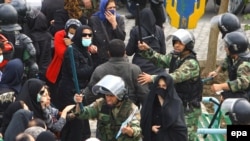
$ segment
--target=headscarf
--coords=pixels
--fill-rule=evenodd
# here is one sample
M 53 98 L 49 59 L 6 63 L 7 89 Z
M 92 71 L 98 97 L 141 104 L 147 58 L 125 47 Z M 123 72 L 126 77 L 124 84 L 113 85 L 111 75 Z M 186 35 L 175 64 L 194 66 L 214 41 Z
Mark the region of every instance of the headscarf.
M 33 126 L 31 127 L 27 127 L 29 128 L 25 129 L 24 133 L 30 134 L 34 139 L 37 139 L 38 135 L 41 133 L 46 131 L 47 130 L 39 126 Z
M 22 78 L 24 70 L 24 66 L 21 60 L 17 58 L 9 61 L 6 65 L 3 71 L 2 78 L 0 82 L 0 88 L 9 88 L 13 90 L 18 94 L 20 91 L 22 82 Z
M 144 8 L 140 13 L 140 23 L 143 28 L 152 35 L 153 34 L 155 33 L 156 29 L 156 20 L 154 15 L 151 9 L 149 8 Z
M 3 119 L 1 127 L 2 127 L 1 129 L 1 133 L 4 134 L 11 120 L 14 113 L 20 109 L 24 108 L 23 107 L 23 104 L 22 106 L 21 101 L 16 101 L 12 103 L 11 103 L 6 110 L 3 115 Z
M 37 136 L 36 141 L 56 141 L 54 134 L 52 134 L 52 133 L 48 131 L 45 131 L 41 133 Z
M 6 130 L 5 134 L 4 135 L 4 140 L 7 141 L 14 141 L 16 136 L 20 133 L 24 132 L 24 131 L 27 127 L 29 120 L 33 119 L 32 118 L 32 112 L 27 110 L 21 109 L 16 112 L 15 112 L 7 129 Z
M 107 5 L 109 1 L 110 0 L 101 0 L 99 6 L 99 11 L 98 11 L 92 15 L 97 16 L 98 16 L 101 21 L 105 21 L 106 19 L 105 15 L 104 14 L 106 10 Z M 120 15 L 116 13 L 116 17 L 120 16 Z
M 141 125 L 142 131 L 144 136 L 147 135 L 147 137 L 150 141 L 151 137 L 151 126 L 152 120 L 153 106 L 155 99 L 156 97 L 157 99 L 157 95 L 155 91 L 157 90 L 159 80 L 162 78 L 164 79 L 167 85 L 164 101 L 161 112 L 162 114 L 162 127 L 161 125 L 162 130 L 165 130 L 169 128 L 177 120 L 182 108 L 182 102 L 177 93 L 175 89 L 173 80 L 171 76 L 167 74 L 164 73 L 157 76 L 156 81 L 155 81 L 151 90 L 142 108 L 141 113 Z
M 76 30 L 74 37 L 72 38 L 72 42 L 73 42 L 75 46 L 76 44 L 77 49 L 81 51 L 82 50 L 87 50 L 87 48 L 85 47 L 83 47 L 82 42 L 82 33 L 84 29 L 88 29 L 92 31 L 90 26 L 86 25 L 81 25 L 83 26 L 78 27 Z
M 35 118 L 39 118 L 44 119 L 43 117 L 43 113 L 42 108 L 40 102 L 37 102 L 37 96 L 39 92 L 45 84 L 45 82 L 39 79 L 34 78 L 30 78 L 32 79 L 27 80 L 24 84 L 22 88 L 20 93 L 17 98 L 17 101 L 22 100 L 24 101 L 30 110 L 34 112 L 34 116 Z

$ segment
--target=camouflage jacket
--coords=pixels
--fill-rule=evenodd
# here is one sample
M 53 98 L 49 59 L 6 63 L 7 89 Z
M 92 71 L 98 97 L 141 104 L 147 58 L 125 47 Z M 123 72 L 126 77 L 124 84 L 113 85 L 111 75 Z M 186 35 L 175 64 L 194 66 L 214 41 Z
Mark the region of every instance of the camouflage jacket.
M 229 86 L 231 91 L 234 92 L 236 92 L 249 89 L 250 79 L 250 62 L 244 61 L 238 66 L 238 68 L 236 74 L 236 79 L 234 80 L 228 80 L 227 82 Z M 221 65 L 223 71 L 226 71 L 228 68 L 228 59 L 227 57 Z M 238 63 L 236 62 L 238 61 L 234 62 L 234 64 Z
M 120 106 L 111 108 L 110 107 L 106 105 L 105 99 L 101 98 L 99 99 L 98 99 L 90 105 L 84 108 L 81 112 L 79 116 L 80 120 L 81 119 L 97 118 L 97 130 L 99 131 L 100 135 L 100 140 L 105 141 L 139 141 L 140 139 L 141 132 L 140 123 L 140 113 L 138 112 L 134 115 L 133 119 L 129 123 L 134 132 L 133 137 L 129 137 L 128 135 L 122 134 L 118 137 L 118 139 L 115 138 L 120 128 L 122 123 L 128 118 L 132 111 L 134 111 L 137 107 L 136 105 L 131 102 L 133 101 L 128 100 L 124 100 Z
M 200 70 L 199 63 L 194 59 L 187 59 L 182 65 L 173 72 L 169 74 L 173 77 L 174 83 L 178 83 L 186 81 L 192 79 L 194 79 L 200 76 Z M 150 49 L 146 51 L 142 51 L 140 54 L 144 57 L 150 60 L 156 65 L 159 67 L 165 68 L 169 68 L 170 66 L 171 60 L 174 55 L 170 53 L 171 54 L 163 55 L 156 52 L 151 49 Z M 177 63 L 181 61 L 183 59 L 178 58 L 177 61 Z M 156 77 L 157 76 L 153 76 L 153 81 Z

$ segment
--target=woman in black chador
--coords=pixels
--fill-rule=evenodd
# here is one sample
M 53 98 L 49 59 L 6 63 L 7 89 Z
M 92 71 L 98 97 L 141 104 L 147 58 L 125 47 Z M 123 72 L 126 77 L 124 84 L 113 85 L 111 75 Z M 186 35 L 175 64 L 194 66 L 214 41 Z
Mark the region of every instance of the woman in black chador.
M 174 87 L 174 83 L 172 77 L 167 74 L 159 75 L 154 83 L 151 91 L 143 105 L 141 112 L 141 124 L 143 139 L 143 141 L 187 141 L 187 128 L 185 123 L 183 105 L 182 107 L 182 102 L 177 93 Z

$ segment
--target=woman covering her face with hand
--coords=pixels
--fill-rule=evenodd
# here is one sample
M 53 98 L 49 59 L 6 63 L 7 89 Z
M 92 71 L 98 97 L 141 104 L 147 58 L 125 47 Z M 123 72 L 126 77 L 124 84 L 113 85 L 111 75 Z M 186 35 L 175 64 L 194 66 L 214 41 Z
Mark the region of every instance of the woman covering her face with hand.
M 48 106 L 47 103 L 48 99 L 50 102 L 50 95 L 48 89 L 48 87 L 46 86 L 44 81 L 35 78 L 31 78 L 25 82 L 21 90 L 21 91 L 16 100 L 19 101 L 21 100 L 24 101 L 30 110 L 33 111 L 34 115 L 35 118 L 39 118 L 43 120 L 47 120 L 44 116 L 44 109 Z
M 97 66 L 107 61 L 108 61 L 109 57 L 107 49 L 107 47 L 109 43 L 112 39 L 120 39 L 124 42 L 126 34 L 125 29 L 125 25 L 124 18 L 117 13 L 115 0 L 100 0 L 100 5 L 99 10 L 90 17 L 89 24 L 91 27 L 93 31 L 94 36 L 93 37 L 93 44 L 97 46 L 98 48 L 98 53 L 99 54 L 95 55 L 94 62 L 96 67 Z

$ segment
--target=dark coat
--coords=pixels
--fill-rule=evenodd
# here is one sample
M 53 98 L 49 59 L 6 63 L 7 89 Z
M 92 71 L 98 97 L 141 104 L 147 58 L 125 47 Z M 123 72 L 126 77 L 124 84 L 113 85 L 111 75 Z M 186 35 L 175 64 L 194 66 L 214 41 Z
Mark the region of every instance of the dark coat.
M 28 127 L 28 123 L 32 118 L 32 112 L 27 110 L 21 109 L 19 110 L 18 111 L 14 113 L 13 117 L 10 122 L 8 127 L 7 127 L 6 131 L 4 135 L 4 140 L 7 141 L 14 141 L 16 136 L 20 133 L 24 132 L 27 127 Z
M 26 23 L 27 27 L 26 34 L 32 39 L 34 47 L 35 47 L 36 51 L 36 61 L 39 67 L 39 77 L 41 80 L 45 80 L 45 73 L 48 66 L 51 60 L 51 43 L 52 37 L 50 33 L 48 31 L 47 19 L 43 13 L 35 9 L 33 10 L 35 14 L 33 16 L 36 18 L 31 17 L 27 17 L 27 21 Z
M 54 15 L 56 11 L 57 10 L 63 8 L 64 4 L 64 0 L 43 0 L 41 10 L 46 17 L 47 19 L 47 23 L 49 27 L 50 25 L 50 21 L 54 19 Z
M 173 80 L 170 75 L 166 74 L 164 75 L 159 75 L 156 80 L 153 86 L 153 88 L 150 92 L 147 98 L 142 107 L 141 112 L 141 127 L 142 129 L 143 141 L 187 141 L 187 128 L 185 122 L 184 116 L 184 112 L 181 99 L 178 96 L 177 92 L 175 91 L 174 84 Z M 158 103 L 157 90 L 158 86 L 158 82 L 160 78 L 164 79 L 167 85 L 167 89 L 164 91 L 164 95 L 163 97 L 164 101 L 162 106 Z M 152 132 L 152 125 L 159 125 L 161 126 L 158 133 L 156 134 Z M 154 118 L 156 117 L 160 117 L 158 119 Z
M 15 96 L 16 95 L 20 92 L 22 84 L 22 78 L 24 71 L 24 66 L 21 60 L 17 58 L 9 61 L 6 65 L 4 70 L 3 71 L 2 77 L 0 83 L 0 89 L 2 89 L 6 88 L 10 89 L 15 92 Z
M 98 96 L 97 94 L 97 96 L 93 94 L 91 88 L 100 80 L 106 75 L 108 74 L 120 76 L 125 82 L 127 86 L 129 95 L 128 96 L 132 101 L 138 105 L 143 103 L 145 98 L 148 93 L 148 85 L 140 85 L 137 80 L 138 75 L 142 73 L 141 69 L 136 65 L 132 64 L 122 57 L 111 57 L 108 62 L 102 64 L 97 67 L 93 73 L 90 81 L 84 92 L 85 96 L 85 101 L 89 104 L 96 100 L 100 95 Z
M 100 8 L 98 12 L 97 12 L 91 16 L 89 25 L 91 26 L 94 35 L 93 38 L 93 44 L 97 46 L 98 48 L 98 56 L 94 56 L 96 57 L 94 61 L 98 65 L 108 61 L 109 57 L 107 51 L 107 47 L 110 40 L 115 39 L 120 39 L 124 41 L 126 36 L 124 18 L 117 14 L 116 17 L 117 24 L 118 24 L 116 29 L 113 30 L 112 26 L 106 19 L 104 15 L 107 3 L 108 3 L 108 0 L 102 0 L 100 4 Z
M 166 53 L 165 37 L 164 32 L 160 27 L 156 25 L 156 20 L 152 12 L 149 8 L 144 8 L 140 13 L 140 18 L 142 37 L 143 41 L 147 43 L 152 49 L 159 53 L 164 54 Z M 166 71 L 165 70 L 164 68 L 160 68 L 156 66 L 149 60 L 144 58 L 140 55 L 139 54 L 138 42 L 140 38 L 139 37 L 139 28 L 140 27 L 136 26 L 131 29 L 130 33 L 130 37 L 128 41 L 128 43 L 126 47 L 126 54 L 129 56 L 135 55 L 133 57 L 132 63 L 138 65 L 144 73 L 145 72 L 151 74 L 158 74 Z
M 85 25 L 78 28 L 77 27 L 76 33 L 72 40 L 74 43 L 72 44 L 75 64 L 78 81 L 78 82 L 80 89 L 85 88 L 88 83 L 89 80 L 93 71 L 94 71 L 93 62 L 89 53 L 87 49 L 89 49 L 87 47 L 83 47 L 81 43 L 82 39 L 82 33 L 83 29 L 90 28 L 90 27 Z M 73 97 L 76 92 L 76 90 L 74 84 L 72 71 L 70 58 L 68 49 L 65 53 L 64 59 L 62 67 L 62 74 L 61 79 L 59 82 L 57 97 L 56 107 L 60 110 L 61 110 L 66 106 L 70 104 L 74 104 Z
M 88 83 L 93 71 L 94 71 L 93 63 L 87 47 L 83 47 L 82 44 L 82 33 L 83 29 L 91 29 L 88 25 L 84 25 L 77 28 L 75 35 L 72 39 L 73 43 L 72 45 L 73 49 L 73 53 L 75 64 L 77 76 L 79 86 L 79 90 L 85 88 Z M 55 104 L 57 108 L 61 111 L 65 108 L 65 106 L 72 104 L 75 104 L 73 98 L 76 92 L 77 92 L 75 87 L 74 84 L 71 63 L 69 54 L 69 50 L 67 50 L 64 57 L 62 69 L 62 74 L 61 78 L 59 82 L 58 91 L 56 98 Z M 76 119 L 70 121 L 66 123 L 61 132 L 61 139 L 64 140 L 76 140 L 84 139 L 90 137 L 90 129 L 88 120 L 80 120 L 76 118 Z
M 16 101 L 12 103 L 7 107 L 9 108 L 6 108 L 5 112 L 4 112 L 2 121 L 1 126 L 0 132 L 1 132 L 3 136 L 5 132 L 12 118 L 12 117 L 17 110 L 18 112 L 18 110 L 23 108 L 23 107 L 20 101 Z
M 2 79 L 0 82 L 0 97 L 1 101 L 0 104 L 0 113 L 4 113 L 7 108 L 9 105 L 9 104 L 13 102 L 15 98 L 19 93 L 21 89 L 22 83 L 22 78 L 24 70 L 24 68 L 23 64 L 20 59 L 16 58 L 9 61 L 6 65 L 2 75 Z

